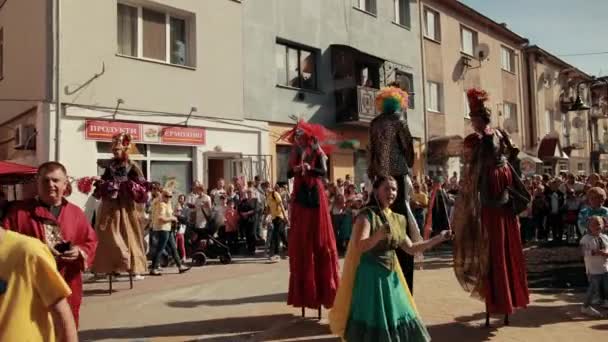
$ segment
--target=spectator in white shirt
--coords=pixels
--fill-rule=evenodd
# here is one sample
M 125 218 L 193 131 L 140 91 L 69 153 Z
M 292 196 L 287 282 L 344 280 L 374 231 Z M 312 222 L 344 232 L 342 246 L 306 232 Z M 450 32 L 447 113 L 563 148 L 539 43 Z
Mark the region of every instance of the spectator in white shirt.
M 197 200 L 202 193 L 204 193 L 204 187 L 203 187 L 201 182 L 199 181 L 194 181 L 192 189 L 192 191 L 186 198 L 186 203 L 189 208 L 194 209 L 196 200 Z
M 211 197 L 204 193 L 204 189 L 202 185 L 198 188 L 201 190 L 196 199 L 194 204 L 195 218 L 195 228 L 200 229 L 204 229 L 211 214 L 212 204 Z
M 213 201 L 214 206 L 218 206 L 220 203 L 220 197 L 226 195 L 225 182 L 224 178 L 219 178 L 221 179 L 218 179 L 216 187 L 212 190 L 210 194 Z
M 591 216 L 588 221 L 589 232 L 582 238 L 580 244 L 583 251 L 585 266 L 589 281 L 589 286 L 582 310 L 582 313 L 591 316 L 600 318 L 604 315 L 591 306 L 593 300 L 603 289 L 605 297 L 608 292 L 608 236 L 602 233 L 604 222 L 603 218 L 599 216 Z M 608 308 L 608 298 L 603 298 L 602 308 Z

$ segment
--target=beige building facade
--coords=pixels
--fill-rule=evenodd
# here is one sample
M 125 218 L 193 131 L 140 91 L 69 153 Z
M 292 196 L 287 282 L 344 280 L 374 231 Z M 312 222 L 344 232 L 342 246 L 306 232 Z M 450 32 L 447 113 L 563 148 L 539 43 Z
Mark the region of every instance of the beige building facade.
M 0 10 L 0 28 L 3 32 L 4 69 L 7 75 L 0 83 L 0 98 L 19 98 L 15 102 L 0 101 L 0 131 L 7 134 L 4 158 L 33 165 L 49 160 L 58 160 L 65 164 L 73 177 L 91 176 L 99 173 L 98 162 L 110 158 L 109 142 L 111 135 L 125 130 L 134 135 L 139 151 L 131 157 L 138 162 L 148 179 L 163 182 L 175 177 L 182 192 L 189 191 L 193 180 L 200 180 L 209 185 L 214 185 L 217 178 L 239 176 L 251 178 L 256 174 L 270 173 L 267 123 L 245 119 L 243 81 L 243 47 L 242 2 L 230 0 L 116 0 L 100 1 L 65 0 L 59 1 L 22 0 L 6 2 Z M 16 125 L 20 119 L 35 123 L 36 145 L 26 160 L 16 148 Z M 86 198 L 74 193 L 74 201 L 84 203 Z
M 461 171 L 460 159 L 458 150 L 445 147 L 459 141 L 471 132 L 466 95 L 467 88 L 479 87 L 487 91 L 490 96 L 487 106 L 492 110 L 492 125 L 503 128 L 509 132 L 516 144 L 521 145 L 526 129 L 522 122 L 523 110 L 523 84 L 525 80 L 522 60 L 523 48 L 528 41 L 510 30 L 505 25 L 497 23 L 458 1 L 425 0 L 420 2 L 422 52 L 424 69 L 424 92 L 428 141 L 426 151 L 428 169 L 430 174 L 452 175 Z
M 570 111 L 578 95 L 585 104 L 590 103 L 590 88 L 583 83 L 591 81 L 590 76 L 548 52 L 537 46 L 530 46 L 525 49 L 527 74 L 528 80 L 525 84 L 525 97 L 528 115 L 524 119 L 527 133 L 523 146 L 526 152 L 537 157 L 543 162 L 539 171 L 555 175 L 561 172 L 571 172 L 575 174 L 588 174 L 591 168 L 590 161 L 591 142 L 589 138 L 591 123 L 588 110 Z

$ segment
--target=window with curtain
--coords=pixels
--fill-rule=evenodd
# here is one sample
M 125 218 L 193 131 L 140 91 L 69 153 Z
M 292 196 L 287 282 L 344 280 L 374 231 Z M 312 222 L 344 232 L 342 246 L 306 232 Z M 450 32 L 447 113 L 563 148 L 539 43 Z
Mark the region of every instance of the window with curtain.
M 501 59 L 502 69 L 510 72 L 514 72 L 514 54 L 513 50 L 510 49 L 503 46 L 501 48 Z
M 426 37 L 436 41 L 441 41 L 440 18 L 439 13 L 429 8 L 425 8 L 424 11 L 425 31 L 424 33 Z
M 469 55 L 473 56 L 477 43 L 477 33 L 461 25 L 461 51 Z
M 357 150 L 354 154 L 354 177 L 355 185 L 358 186 L 362 183 L 364 183 L 367 181 L 368 157 L 366 150 Z
M 407 92 L 409 96 L 408 97 L 408 109 L 415 109 L 415 92 L 413 78 L 412 74 L 397 70 L 395 74 L 396 79 L 401 89 Z
M 428 88 L 428 108 L 426 108 L 430 111 L 436 112 L 440 112 L 441 108 L 441 88 L 440 84 L 436 82 L 429 81 L 427 82 Z
M 410 19 L 410 7 L 409 0 L 394 0 L 395 22 L 403 26 L 409 27 L 411 26 Z
M 137 49 L 138 47 L 138 9 L 135 7 L 129 6 L 122 4 L 118 4 L 118 18 L 117 16 L 118 24 L 117 30 L 118 36 L 118 53 L 124 55 L 136 57 L 138 53 Z
M 143 27 L 143 55 L 144 57 L 163 61 L 166 60 L 166 17 L 165 13 L 155 11 L 144 8 L 142 13 Z
M 287 173 L 288 175 L 288 167 L 289 159 L 291 151 L 291 146 L 284 146 L 276 145 L 276 154 L 277 162 L 276 160 L 277 170 L 277 175 L 276 182 L 287 182 L 288 180 Z
M 359 0 L 358 3 L 358 8 L 364 11 L 369 12 L 375 14 L 377 13 L 376 0 Z
M 169 12 L 123 3 L 119 3 L 117 9 L 117 32 L 118 54 L 133 57 L 151 59 L 174 65 L 195 66 L 193 32 L 194 14 L 189 15 L 181 13 L 176 16 Z
M 277 43 L 276 48 L 277 84 L 296 88 L 309 89 L 317 89 L 316 72 L 316 52 L 282 43 Z
M 182 19 L 171 17 L 170 20 L 170 33 L 171 63 L 179 65 L 187 65 L 187 59 L 186 30 L 186 21 Z
M 176 192 L 179 194 L 187 194 L 191 188 L 192 176 L 192 162 L 188 161 L 153 161 L 150 162 L 150 177 L 151 181 L 156 181 L 164 185 L 169 180 L 174 178 L 177 183 Z

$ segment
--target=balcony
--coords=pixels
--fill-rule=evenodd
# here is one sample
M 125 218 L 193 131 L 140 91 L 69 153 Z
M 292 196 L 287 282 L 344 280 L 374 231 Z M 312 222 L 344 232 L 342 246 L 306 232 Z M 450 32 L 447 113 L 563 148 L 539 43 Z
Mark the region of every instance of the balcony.
M 336 90 L 335 92 L 336 114 L 336 122 L 344 124 L 349 124 L 357 126 L 367 126 L 372 120 L 378 114 L 375 107 L 375 100 L 378 89 L 360 86 Z

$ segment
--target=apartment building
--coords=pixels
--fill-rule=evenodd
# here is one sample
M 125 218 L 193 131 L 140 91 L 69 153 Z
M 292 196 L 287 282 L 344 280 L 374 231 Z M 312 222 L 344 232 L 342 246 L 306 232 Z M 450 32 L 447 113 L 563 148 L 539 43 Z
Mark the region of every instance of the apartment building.
M 193 178 L 214 184 L 218 177 L 242 176 L 251 177 L 256 173 L 270 172 L 265 157 L 268 153 L 267 123 L 245 119 L 243 83 L 243 3 L 230 0 L 106 0 L 102 1 L 82 0 L 45 1 L 41 0 L 6 1 L 0 11 L 0 35 L 3 78 L 0 83 L 0 126 L 3 136 L 0 158 L 35 165 L 48 159 L 64 162 L 73 178 L 98 174 L 98 162 L 111 158 L 110 141 L 113 134 L 122 131 L 131 132 L 139 150 L 133 157 L 149 179 L 164 182 L 168 177 L 177 179 L 179 191 L 188 191 Z M 76 202 L 86 199 L 75 194 Z
M 451 176 L 455 173 L 459 174 L 461 167 L 459 144 L 465 136 L 471 132 L 466 94 L 467 88 L 480 87 L 489 92 L 490 99 L 486 105 L 492 110 L 492 125 L 505 129 L 517 144 L 521 145 L 526 129 L 522 121 L 522 114 L 526 112 L 523 103 L 523 85 L 525 81 L 525 71 L 523 67 L 523 48 L 529 41 L 508 29 L 507 25 L 498 23 L 458 1 L 440 0 L 423 0 L 419 2 L 422 27 L 421 31 L 424 84 L 424 106 L 426 119 L 428 139 L 426 154 L 429 172 Z
M 269 146 L 273 159 L 273 181 L 286 181 L 290 146 L 277 140 L 282 133 L 291 128 L 298 118 L 323 124 L 340 134 L 345 139 L 358 139 L 362 148 L 357 151 L 348 150 L 338 151 L 330 156 L 330 178 L 334 180 L 350 174 L 357 183 L 365 181 L 367 165 L 368 126 L 377 113 L 374 105 L 375 93 L 380 88 L 396 80 L 410 95 L 410 107 L 407 112 L 407 119 L 417 143 L 417 161 L 413 172 L 422 173 L 422 145 L 424 141 L 424 127 L 418 5 L 407 0 L 268 0 L 244 2 L 245 118 L 269 122 Z
M 538 165 L 528 162 L 522 164 L 523 173 L 530 173 L 541 172 L 555 175 L 561 172 L 572 172 L 576 174 L 588 174 L 591 169 L 590 159 L 591 155 L 591 143 L 589 137 L 589 133 L 592 126 L 591 116 L 588 110 L 571 110 L 578 96 L 586 104 L 590 103 L 590 93 L 589 88 L 586 84 L 591 81 L 592 77 L 536 45 L 525 48 L 525 64 L 527 71 L 527 80 L 524 93 L 527 114 L 524 119 L 526 136 L 522 145 L 528 154 L 535 156 L 540 160 Z

